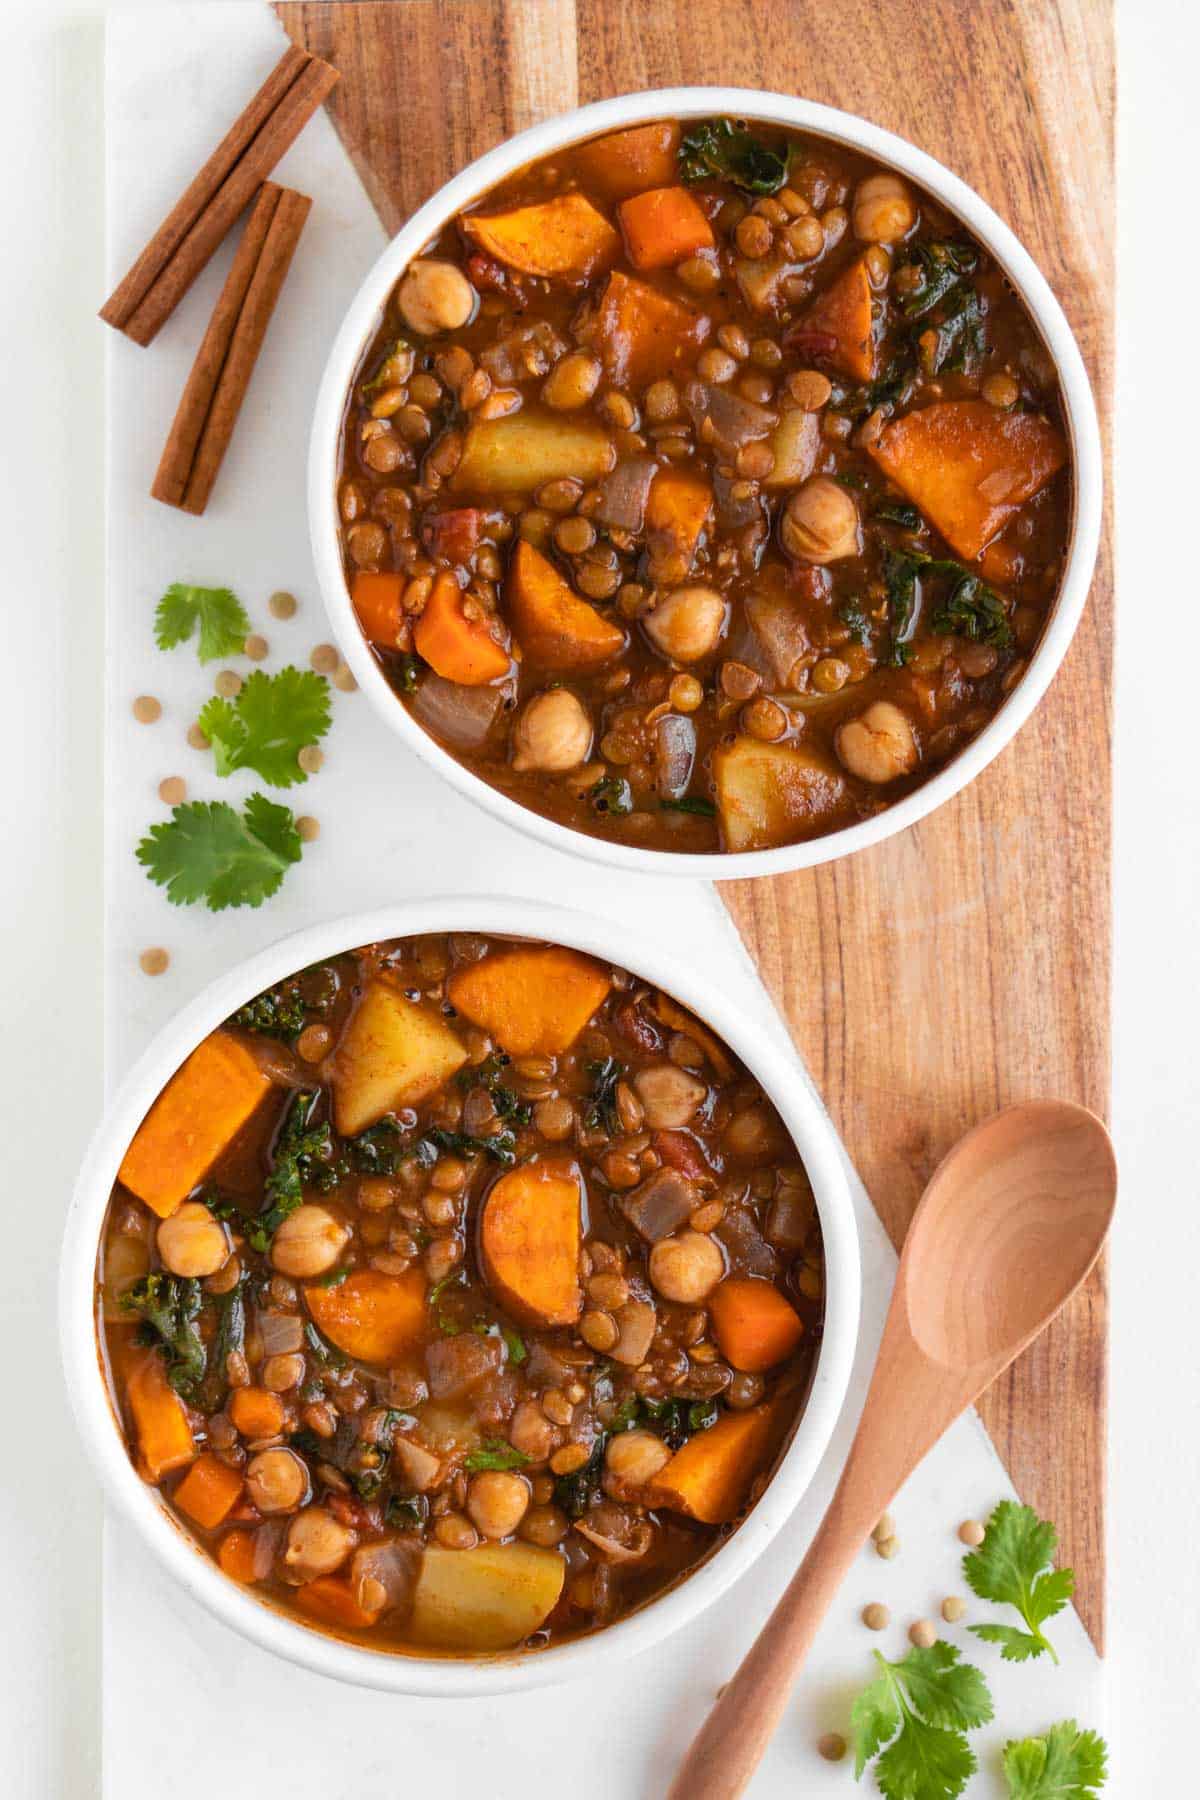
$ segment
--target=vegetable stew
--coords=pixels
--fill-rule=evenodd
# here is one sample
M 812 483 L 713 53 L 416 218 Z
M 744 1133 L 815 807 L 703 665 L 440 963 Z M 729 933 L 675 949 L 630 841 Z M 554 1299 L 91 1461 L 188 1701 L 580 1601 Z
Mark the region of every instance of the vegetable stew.
M 932 199 L 887 169 L 825 140 L 722 120 L 642 125 L 556 153 L 505 181 L 427 245 L 397 284 L 347 397 L 338 500 L 346 574 L 357 616 L 389 682 L 417 722 L 481 779 L 556 822 L 633 847 L 691 852 L 750 851 L 827 833 L 872 816 L 921 784 L 981 730 L 1020 679 L 1058 590 L 1069 524 L 1072 486 L 1055 369 L 1033 323 L 990 255 Z
M 755 1502 L 803 1405 L 823 1327 L 823 1256 L 812 1190 L 774 1107 L 725 1046 L 669 996 L 569 948 L 457 934 L 377 943 L 308 969 L 252 1000 L 201 1044 L 167 1083 L 128 1147 L 108 1209 L 97 1267 L 97 1324 L 117 1414 L 135 1464 L 229 1577 L 320 1628 L 384 1649 L 477 1654 L 555 1643 L 609 1624 L 671 1586 L 719 1546 Z

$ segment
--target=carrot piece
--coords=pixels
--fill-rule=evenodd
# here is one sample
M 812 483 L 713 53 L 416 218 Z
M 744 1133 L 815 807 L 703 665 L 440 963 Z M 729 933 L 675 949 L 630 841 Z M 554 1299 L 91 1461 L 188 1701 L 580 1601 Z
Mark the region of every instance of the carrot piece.
M 487 253 L 518 272 L 541 277 L 586 280 L 619 254 L 621 245 L 619 235 L 601 212 L 581 193 L 573 192 L 493 215 L 466 215 L 459 220 L 463 232 Z
M 676 176 L 680 127 L 676 122 L 660 121 L 614 133 L 593 140 L 575 150 L 576 166 L 587 183 L 608 200 L 619 200 L 645 189 L 668 185 Z
M 295 1589 L 294 1598 L 298 1608 L 323 1624 L 346 1629 L 362 1629 L 374 1626 L 380 1615 L 380 1611 L 371 1611 L 361 1606 L 349 1581 L 343 1578 L 324 1575 Z
M 710 334 L 712 322 L 708 316 L 617 270 L 609 276 L 598 306 L 594 326 L 595 343 L 611 380 L 622 386 L 642 387 L 657 379 L 671 375 L 694 358 Z
M 1060 432 L 1035 413 L 1006 413 L 978 399 L 938 403 L 892 421 L 868 450 L 880 467 L 920 508 L 963 559 L 974 560 L 1015 515 L 1066 462 L 1067 449 Z
M 526 540 L 518 540 L 510 564 L 507 591 L 510 617 L 526 659 L 547 669 L 589 672 L 603 666 L 625 648 L 626 636 L 622 629 L 578 596 L 545 556 Z
M 125 1381 L 125 1392 L 131 1414 L 139 1452 L 141 1472 L 149 1482 L 158 1483 L 167 1474 L 191 1461 L 196 1453 L 194 1438 L 183 1402 L 168 1382 L 162 1355 L 155 1349 L 147 1349 L 131 1362 Z
M 625 200 L 618 206 L 618 217 L 630 263 L 642 271 L 672 266 L 699 250 L 714 247 L 714 236 L 707 217 L 693 194 L 682 186 L 665 186 L 647 190 Z
M 335 1286 L 307 1285 L 303 1292 L 309 1311 L 321 1333 L 348 1355 L 363 1362 L 389 1367 L 402 1362 L 423 1340 L 426 1327 L 426 1282 L 421 1270 L 414 1267 L 397 1276 L 370 1269 L 356 1270 Z
M 174 1492 L 173 1498 L 175 1505 L 204 1530 L 213 1530 L 224 1521 L 240 1497 L 243 1489 L 243 1478 L 240 1472 L 225 1465 L 214 1455 L 205 1452 L 193 1464 Z
M 835 341 L 835 347 L 827 352 L 826 360 L 855 380 L 865 382 L 874 379 L 876 358 L 873 325 L 873 292 L 865 253 L 853 262 L 821 293 L 795 328 L 800 333 L 828 333 Z
M 711 486 L 702 478 L 683 469 L 663 467 L 655 476 L 648 496 L 645 515 L 648 556 L 653 564 L 666 558 L 677 559 L 684 565 L 683 573 L 690 571 L 700 539 L 712 512 L 713 494 Z
M 249 1441 L 276 1436 L 281 1430 L 284 1418 L 284 1406 L 278 1395 L 265 1389 L 252 1386 L 233 1390 L 227 1405 L 227 1411 L 238 1432 Z
M 499 1301 L 520 1320 L 537 1328 L 575 1324 L 581 1313 L 582 1297 L 578 1279 L 582 1196 L 579 1172 L 573 1162 L 548 1159 L 527 1163 L 507 1172 L 492 1186 L 483 1206 L 480 1228 L 480 1251 L 486 1281 Z
M 225 1533 L 220 1541 L 217 1551 L 218 1564 L 226 1575 L 243 1584 L 251 1584 L 260 1578 L 256 1573 L 256 1550 L 254 1533 L 236 1528 Z
M 768 1403 L 745 1412 L 724 1414 L 713 1426 L 692 1436 L 669 1460 L 646 1492 L 647 1504 L 663 1506 L 709 1524 L 731 1523 L 742 1509 L 755 1476 L 765 1467 L 776 1438 L 779 1421 L 776 1403 Z
M 478 961 L 458 967 L 448 979 L 448 998 L 459 1013 L 484 1029 L 511 1055 L 560 1054 L 569 1048 L 607 996 L 611 986 L 609 975 L 592 959 L 572 949 L 548 946 L 521 946 L 492 952 Z
M 721 1282 L 708 1301 L 715 1337 L 725 1359 L 742 1372 L 761 1373 L 786 1360 L 803 1340 L 805 1325 L 779 1290 L 768 1281 L 747 1277 L 730 1277 Z
M 407 997 L 393 979 L 383 974 L 369 983 L 342 1036 L 333 1060 L 332 1079 L 336 1128 L 342 1136 L 354 1136 L 389 1112 L 418 1104 L 439 1090 L 466 1061 L 467 1049 L 440 1014 Z
M 138 1128 L 118 1172 L 118 1180 L 162 1218 L 169 1217 L 204 1176 L 270 1090 L 271 1082 L 244 1044 L 222 1029 L 202 1042 L 171 1079 Z
M 485 620 L 470 618 L 466 611 L 465 597 L 452 572 L 443 571 L 437 575 L 432 592 L 414 627 L 414 644 L 419 654 L 443 678 L 468 686 L 483 685 L 506 675 L 510 667 L 510 654 L 494 638 Z
M 386 648 L 395 648 L 402 620 L 401 601 L 406 582 L 402 575 L 391 572 L 358 570 L 354 577 L 351 592 L 352 604 L 364 633 L 371 642 Z

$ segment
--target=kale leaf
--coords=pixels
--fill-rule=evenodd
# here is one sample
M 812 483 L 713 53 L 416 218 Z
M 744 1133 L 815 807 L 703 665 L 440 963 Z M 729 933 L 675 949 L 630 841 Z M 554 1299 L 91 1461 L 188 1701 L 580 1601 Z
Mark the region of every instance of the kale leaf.
M 205 1375 L 208 1357 L 197 1323 L 203 1300 L 200 1281 L 158 1271 L 145 1275 L 123 1294 L 120 1301 L 122 1310 L 137 1314 L 165 1352 L 167 1378 L 171 1386 L 183 1396 L 192 1395 Z
M 624 1065 L 612 1056 L 586 1064 L 586 1072 L 591 1084 L 588 1102 L 584 1115 L 585 1127 L 591 1131 L 603 1131 L 612 1136 L 620 1129 L 616 1105 L 616 1086 L 624 1071 Z
M 700 122 L 683 138 L 679 153 L 680 179 L 689 184 L 724 178 L 747 193 L 770 196 L 784 186 L 788 176 L 789 153 L 775 151 L 742 124 L 726 117 Z

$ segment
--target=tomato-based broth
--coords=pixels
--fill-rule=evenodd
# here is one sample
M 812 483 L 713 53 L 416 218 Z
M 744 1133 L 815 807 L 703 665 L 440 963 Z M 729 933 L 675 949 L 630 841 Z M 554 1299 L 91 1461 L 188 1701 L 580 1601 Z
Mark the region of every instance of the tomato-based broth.
M 116 1410 L 135 1466 L 230 1578 L 319 1628 L 383 1649 L 472 1654 L 543 1647 L 608 1625 L 689 1574 L 753 1507 L 803 1406 L 823 1329 L 824 1263 L 812 1189 L 775 1108 L 727 1047 L 665 992 L 559 945 L 456 934 L 376 943 L 307 969 L 244 1006 L 198 1047 L 167 1084 L 127 1149 L 107 1213 L 97 1267 L 97 1321 Z
M 643 125 L 555 153 L 502 183 L 441 231 L 399 280 L 347 398 L 338 503 L 346 575 L 359 622 L 401 704 L 453 757 L 510 798 L 564 825 L 632 847 L 688 852 L 753 851 L 821 835 L 871 817 L 927 780 L 986 725 L 1022 674 L 1058 592 L 1070 520 L 1071 478 L 1056 371 L 1032 321 L 998 266 L 958 220 L 907 181 L 841 146 L 765 126 L 716 121 Z

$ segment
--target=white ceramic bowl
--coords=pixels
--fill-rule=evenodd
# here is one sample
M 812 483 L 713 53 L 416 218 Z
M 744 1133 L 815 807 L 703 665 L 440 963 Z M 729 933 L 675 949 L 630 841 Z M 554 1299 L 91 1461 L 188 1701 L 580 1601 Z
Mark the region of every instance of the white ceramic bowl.
M 87 1150 L 68 1215 L 60 1277 L 60 1334 L 67 1384 L 81 1433 L 113 1507 L 189 1594 L 248 1639 L 302 1666 L 356 1685 L 415 1695 L 458 1696 L 527 1689 L 586 1674 L 639 1652 L 689 1623 L 733 1583 L 773 1538 L 802 1496 L 827 1446 L 845 1394 L 858 1330 L 861 1285 L 857 1237 L 840 1144 L 799 1067 L 699 973 L 687 970 L 647 943 L 630 947 L 627 931 L 610 922 L 517 898 L 429 899 L 329 921 L 289 936 L 219 978 L 162 1031 L 126 1078 Z M 102 1221 L 119 1164 L 137 1126 L 170 1075 L 205 1036 L 249 998 L 298 969 L 348 948 L 386 938 L 453 930 L 541 937 L 593 953 L 666 989 L 713 1027 L 745 1063 L 777 1107 L 812 1181 L 823 1235 L 827 1283 L 826 1324 L 810 1393 L 795 1435 L 762 1499 L 726 1544 L 681 1585 L 614 1626 L 569 1644 L 540 1652 L 469 1661 L 372 1651 L 322 1634 L 269 1607 L 220 1571 L 134 1470 L 114 1418 L 98 1357 L 94 1315 L 94 1270 Z
M 719 879 L 745 878 L 813 866 L 879 842 L 922 818 L 965 786 L 1004 748 L 1031 713 L 1063 660 L 1085 603 L 1096 557 L 1102 504 L 1102 457 L 1093 397 L 1073 334 L 1049 286 L 1012 232 L 972 189 L 927 154 L 863 119 L 792 96 L 721 87 L 688 87 L 621 96 L 564 114 L 519 134 L 472 163 L 429 200 L 392 240 L 362 283 L 333 345 L 318 393 L 310 447 L 308 489 L 310 531 L 317 574 L 334 635 L 368 700 L 395 734 L 469 799 L 544 843 L 626 870 Z M 1074 513 L 1060 593 L 1024 677 L 986 727 L 937 774 L 903 799 L 868 820 L 815 839 L 767 850 L 729 854 L 683 854 L 630 847 L 565 827 L 517 803 L 469 771 L 422 729 L 393 692 L 363 638 L 349 598 L 339 549 L 336 498 L 338 458 L 346 395 L 389 296 L 406 265 L 450 219 L 520 167 L 564 146 L 607 132 L 661 117 L 687 118 L 728 115 L 796 128 L 853 148 L 908 175 L 960 218 L 1003 268 L 1042 334 L 1059 374 L 1074 473 Z

